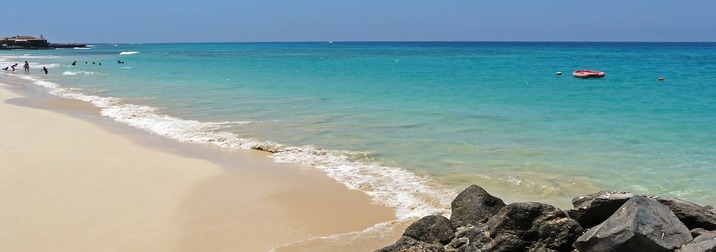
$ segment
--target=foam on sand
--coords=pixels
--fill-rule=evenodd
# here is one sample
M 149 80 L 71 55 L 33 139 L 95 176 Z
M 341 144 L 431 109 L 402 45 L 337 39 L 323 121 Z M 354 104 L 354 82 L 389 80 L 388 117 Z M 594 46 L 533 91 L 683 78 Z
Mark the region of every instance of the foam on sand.
M 164 150 L 165 144 L 179 144 L 161 137 L 159 143 L 139 144 L 131 138 L 100 126 L 89 119 L 96 116 L 77 118 L 50 111 L 34 108 L 55 107 L 44 100 L 33 106 L 23 106 L 34 102 L 4 89 L 6 85 L 0 83 L 0 121 L 4 122 L 0 131 L 0 181 L 0 201 L 8 204 L 0 204 L 0 222 L 14 228 L 0 230 L 0 251 L 50 251 L 59 249 L 70 251 L 104 251 L 109 249 L 171 251 L 181 248 L 187 250 L 265 251 L 283 245 L 367 228 L 375 223 L 388 221 L 393 218 L 391 209 L 369 204 L 369 197 L 357 191 L 349 190 L 315 169 L 301 169 L 300 165 L 282 165 L 265 158 L 262 153 L 251 151 L 217 151 L 204 145 L 185 145 L 179 150 Z M 18 77 L 52 89 L 54 94 L 83 97 L 80 93 L 59 87 L 56 83 L 24 75 Z M 186 121 L 187 128 L 204 127 L 219 129 L 243 122 L 197 123 Z M 96 98 L 99 104 L 118 102 L 108 98 Z M 9 88 L 28 91 L 26 82 Z M 91 96 L 83 96 L 87 100 L 96 99 Z M 74 100 L 58 99 L 68 103 Z
M 396 216 L 400 219 L 405 219 L 432 214 L 449 214 L 449 204 L 457 193 L 453 190 L 433 183 L 430 179 L 419 176 L 403 168 L 382 165 L 364 158 L 368 153 L 323 149 L 313 146 L 290 146 L 271 141 L 249 138 L 243 138 L 224 130 L 229 127 L 239 127 L 256 122 L 204 122 L 178 118 L 158 113 L 156 108 L 127 103 L 121 99 L 113 97 L 103 97 L 83 94 L 80 90 L 73 90 L 60 87 L 58 84 L 28 76 L 19 77 L 32 81 L 37 85 L 49 88 L 54 95 L 90 102 L 101 109 L 101 114 L 128 125 L 183 142 L 207 143 L 231 149 L 255 149 L 270 152 L 270 158 L 280 163 L 293 163 L 313 166 L 323 171 L 330 177 L 351 189 L 362 191 L 371 197 L 375 203 L 396 209 Z

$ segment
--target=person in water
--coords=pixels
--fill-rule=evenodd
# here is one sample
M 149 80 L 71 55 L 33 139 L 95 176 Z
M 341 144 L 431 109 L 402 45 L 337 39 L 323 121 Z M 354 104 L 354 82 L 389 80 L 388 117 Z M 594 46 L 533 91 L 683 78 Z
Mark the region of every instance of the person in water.
M 23 65 L 25 72 L 25 73 L 29 73 L 30 71 L 30 67 L 28 62 L 26 61 L 25 60 L 24 67 Z
M 73 61 L 72 66 L 75 66 L 77 62 L 78 61 Z
M 45 67 L 43 67 L 42 70 L 47 76 L 48 73 L 48 69 Z

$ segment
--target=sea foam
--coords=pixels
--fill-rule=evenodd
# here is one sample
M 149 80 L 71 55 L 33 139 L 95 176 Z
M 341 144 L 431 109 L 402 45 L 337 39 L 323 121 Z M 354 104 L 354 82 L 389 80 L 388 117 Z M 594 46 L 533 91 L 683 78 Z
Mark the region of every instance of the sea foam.
M 366 161 L 355 161 L 354 157 L 368 154 L 341 150 L 328 150 L 310 146 L 290 146 L 270 141 L 240 137 L 223 129 L 255 123 L 250 121 L 242 122 L 203 122 L 178 118 L 158 113 L 156 108 L 127 103 L 121 99 L 113 97 L 103 97 L 85 94 L 78 90 L 63 88 L 55 83 L 30 76 L 19 76 L 22 78 L 49 89 L 53 95 L 89 102 L 101 109 L 101 114 L 122 123 L 182 142 L 208 143 L 227 148 L 250 149 L 264 150 L 272 153 L 271 158 L 277 163 L 299 163 L 313 166 L 323 171 L 330 177 L 351 189 L 361 191 L 370 196 L 375 203 L 396 209 L 396 216 L 401 220 L 433 214 L 449 215 L 449 203 L 458 192 L 445 188 L 402 168 L 383 165 Z
M 99 74 L 99 73 L 88 71 L 65 71 L 61 74 L 67 76 L 84 75 L 95 75 Z

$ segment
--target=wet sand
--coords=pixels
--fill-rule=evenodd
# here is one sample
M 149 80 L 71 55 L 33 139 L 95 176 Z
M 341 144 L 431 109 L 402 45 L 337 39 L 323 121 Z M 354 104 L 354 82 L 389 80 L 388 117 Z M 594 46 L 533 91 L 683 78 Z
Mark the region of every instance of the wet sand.
M 125 126 L 100 116 L 96 108 L 84 102 L 58 98 L 31 84 L 8 76 L 0 76 L 0 228 L 0 251 L 265 251 L 275 249 L 279 251 L 330 251 L 340 247 L 342 251 L 371 251 L 394 242 L 405 227 L 405 223 L 396 223 L 393 209 L 373 204 L 364 193 L 348 189 L 310 166 L 275 163 L 259 151 L 228 150 L 201 144 L 180 143 Z M 364 232 L 360 232 L 384 221 L 390 224 Z

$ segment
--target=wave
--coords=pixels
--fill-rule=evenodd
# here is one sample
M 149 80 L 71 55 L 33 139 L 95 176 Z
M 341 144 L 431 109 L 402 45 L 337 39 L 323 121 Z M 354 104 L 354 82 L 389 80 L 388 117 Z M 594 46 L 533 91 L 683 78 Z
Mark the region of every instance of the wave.
M 4 55 L 0 57 L 0 68 L 10 67 L 11 65 L 18 64 L 16 67 L 16 71 L 18 70 L 22 71 L 22 62 L 28 59 L 55 59 L 59 56 L 48 56 L 26 55 L 18 56 Z M 33 61 L 29 63 L 34 70 L 34 68 L 41 69 L 42 67 L 51 68 L 55 68 L 61 66 L 60 64 L 56 63 L 41 64 Z
M 403 168 L 383 165 L 371 162 L 367 159 L 368 153 L 339 150 L 328 150 L 309 145 L 299 146 L 291 146 L 271 141 L 240 137 L 224 129 L 257 123 L 252 121 L 222 122 L 204 122 L 178 118 L 158 113 L 156 108 L 128 103 L 119 98 L 87 95 L 73 89 L 63 88 L 55 83 L 28 76 L 21 76 L 37 85 L 49 88 L 54 95 L 89 102 L 101 109 L 101 114 L 122 123 L 182 142 L 207 143 L 226 148 L 249 149 L 261 150 L 271 153 L 270 158 L 279 163 L 296 163 L 310 165 L 325 172 L 328 176 L 354 190 L 359 190 L 369 195 L 375 203 L 396 209 L 396 217 L 402 220 L 433 214 L 450 215 L 449 204 L 458 192 L 438 185 L 427 178 L 419 176 Z
M 52 63 L 50 64 L 35 64 L 34 67 L 39 67 L 39 68 L 43 67 L 50 68 L 55 68 L 61 66 L 61 65 L 56 63 Z
M 319 251 L 339 251 L 346 247 L 354 247 L 356 244 L 356 240 L 359 244 L 362 241 L 375 241 L 389 243 L 393 241 L 385 237 L 389 237 L 396 232 L 401 232 L 411 223 L 416 220 L 408 220 L 394 221 L 379 223 L 373 226 L 360 231 L 330 235 L 321 237 L 312 237 L 305 240 L 299 241 L 278 246 L 272 249 L 268 250 L 269 252 L 284 251 L 303 251 L 307 248 Z
M 96 72 L 84 71 L 66 71 L 62 73 L 62 75 L 67 76 L 84 75 L 95 75 L 100 74 Z
M 28 59 L 56 59 L 60 58 L 59 56 L 47 55 L 37 55 L 24 54 L 20 55 L 3 55 L 0 59 L 1 60 L 23 61 L 27 60 Z
M 137 54 L 140 52 L 133 51 L 130 51 L 126 52 L 121 52 L 118 54 L 123 55 L 130 55 Z
M 29 59 L 55 59 L 60 58 L 60 56 L 50 55 L 38 55 L 24 54 L 20 57 L 22 58 Z
M 77 50 L 89 50 L 93 48 L 88 47 L 75 47 L 72 49 Z

